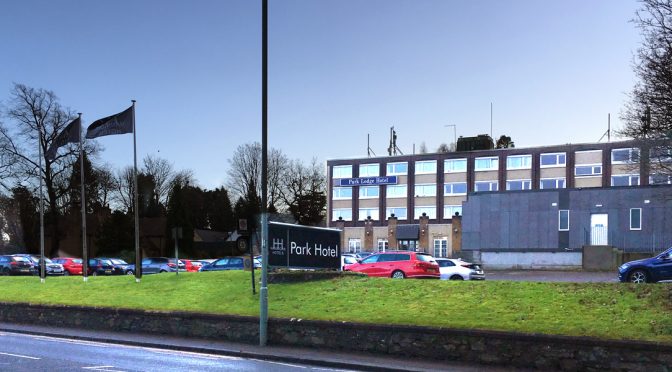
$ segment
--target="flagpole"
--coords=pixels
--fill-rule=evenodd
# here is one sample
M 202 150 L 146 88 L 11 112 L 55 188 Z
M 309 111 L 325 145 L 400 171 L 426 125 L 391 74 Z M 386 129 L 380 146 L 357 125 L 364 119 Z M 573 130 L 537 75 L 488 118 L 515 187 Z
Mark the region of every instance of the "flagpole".
M 87 283 L 88 277 L 88 259 L 87 238 L 86 215 L 85 186 L 84 163 L 84 157 L 82 133 L 82 128 L 81 119 L 82 113 L 78 113 L 79 117 L 79 127 L 78 131 L 79 135 L 80 169 L 81 197 L 82 230 L 82 269 L 83 281 Z
M 142 277 L 141 254 L 139 246 L 139 210 L 138 193 L 137 170 L 137 161 L 136 138 L 135 115 L 135 105 L 136 101 L 132 99 L 132 119 L 133 135 L 134 157 L 134 201 L 135 239 L 136 261 L 135 259 L 136 282 L 139 283 Z
M 40 269 L 40 282 L 45 284 L 45 264 L 44 233 L 44 210 L 42 168 L 42 147 L 41 142 L 42 132 L 42 128 L 40 123 L 38 123 L 38 151 L 39 157 L 38 161 L 39 165 L 39 169 L 38 173 L 39 179 L 40 210 L 40 259 L 39 263 Z

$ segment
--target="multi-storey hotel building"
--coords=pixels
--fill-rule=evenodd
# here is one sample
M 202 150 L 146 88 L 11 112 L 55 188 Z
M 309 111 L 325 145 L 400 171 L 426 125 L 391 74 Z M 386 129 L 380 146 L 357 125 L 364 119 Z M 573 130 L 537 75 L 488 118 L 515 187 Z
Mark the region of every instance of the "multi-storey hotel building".
M 416 249 L 440 256 L 464 255 L 491 265 L 509 266 L 580 266 L 584 246 L 609 245 L 623 249 L 639 250 L 672 244 L 672 235 L 667 232 L 672 223 L 672 189 L 669 176 L 657 173 L 654 162 L 672 160 L 668 154 L 634 141 L 503 149 L 367 158 L 329 160 L 327 164 L 329 183 L 328 216 L 329 226 L 343 229 L 343 251 L 398 249 Z

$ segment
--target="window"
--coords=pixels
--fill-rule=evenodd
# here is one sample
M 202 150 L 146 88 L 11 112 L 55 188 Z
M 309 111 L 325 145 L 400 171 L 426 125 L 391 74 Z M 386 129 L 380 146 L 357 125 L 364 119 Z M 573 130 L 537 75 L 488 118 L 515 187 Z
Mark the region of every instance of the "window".
M 639 185 L 639 176 L 637 175 L 616 175 L 611 177 L 611 186 L 617 186 L 615 187 L 624 186 L 635 186 Z
M 509 190 L 530 190 L 531 188 L 531 180 L 511 180 L 506 182 L 506 189 Z
M 486 157 L 484 158 L 476 158 L 475 161 L 475 171 L 482 171 L 497 170 L 498 168 L 498 158 L 496 157 Z
M 379 187 L 377 186 L 361 186 L 359 189 L 359 198 L 361 199 L 365 199 L 378 198 L 379 196 Z
M 457 212 L 461 217 L 462 213 L 462 206 L 460 205 L 444 205 L 444 218 L 452 218 Z
M 386 175 L 390 176 L 391 175 L 406 175 L 408 172 L 408 166 L 406 162 L 400 162 L 398 163 L 388 163 L 387 166 L 387 171 Z
M 386 197 L 389 198 L 406 198 L 407 196 L 407 185 L 388 185 L 386 191 Z
M 672 161 L 672 148 L 668 147 L 655 147 L 657 148 L 652 148 L 650 151 L 650 158 L 653 163 L 653 161 L 662 162 L 668 162 Z
M 389 244 L 387 239 L 378 239 L 377 242 L 377 247 L 378 251 L 380 251 L 384 252 L 389 249 Z
M 444 195 L 465 195 L 467 192 L 467 186 L 466 182 L 462 182 L 464 183 L 448 183 L 444 184 Z
M 417 249 L 418 245 L 418 241 L 416 240 L 399 240 L 398 242 L 398 246 L 400 250 L 407 250 L 414 251 Z
M 541 179 L 540 182 L 540 188 L 543 189 L 561 189 L 565 188 L 565 178 L 551 178 L 547 179 Z
M 370 264 L 375 263 L 379 261 L 379 258 L 383 255 L 377 254 L 373 255 L 371 255 L 367 257 L 360 262 L 363 264 Z
M 420 206 L 414 208 L 414 213 L 415 219 L 419 219 L 422 215 L 424 213 L 431 219 L 436 219 L 436 207 L 434 206 Z
M 475 183 L 475 192 L 483 192 L 494 191 L 498 191 L 498 182 L 496 181 L 479 181 Z
M 334 187 L 333 190 L 333 199 L 351 199 L 352 197 L 352 188 L 350 187 Z
M 407 219 L 407 210 L 406 208 L 398 207 L 394 207 L 390 208 L 386 208 L 386 214 L 389 218 L 393 213 L 395 217 L 399 219 Z
M 450 159 L 444 161 L 444 173 L 462 172 L 466 172 L 467 168 L 467 160 L 465 159 Z
M 507 169 L 531 169 L 531 165 L 532 157 L 531 155 L 519 155 L 515 156 L 511 156 L 507 157 Z
M 566 153 L 549 153 L 545 154 L 540 154 L 540 167 L 551 167 L 564 166 L 566 163 Z
M 626 148 L 624 149 L 613 149 L 611 153 L 611 160 L 612 164 L 635 163 L 639 162 L 639 149 L 635 148 Z
M 351 178 L 352 176 L 352 167 L 351 165 L 348 165 L 344 166 L 334 166 L 333 169 L 333 177 L 334 179 L 341 178 Z
M 592 176 L 601 175 L 602 173 L 602 166 L 600 165 L 577 165 L 575 168 L 575 175 L 578 176 Z
M 649 177 L 649 184 L 653 185 L 672 184 L 672 176 L 668 175 L 660 174 L 654 174 Z
M 569 210 L 559 210 L 559 231 L 569 231 Z
M 379 176 L 379 164 L 363 164 L 359 166 L 359 177 L 375 177 Z
M 332 210 L 332 218 L 334 221 L 339 220 L 339 217 L 343 217 L 341 218 L 346 221 L 351 221 L 352 219 L 352 210 L 348 208 L 336 208 Z
M 441 239 L 434 239 L 434 249 L 433 256 L 436 257 L 447 257 L 448 255 L 447 249 L 448 245 L 448 241 L 445 237 Z
M 377 208 L 360 208 L 359 211 L 359 218 L 360 220 L 364 220 L 368 218 L 369 216 L 374 220 L 378 220 L 379 218 L 379 209 Z
M 419 185 L 415 185 L 415 196 L 418 197 L 427 197 L 436 196 L 436 184 L 417 184 Z
M 437 164 L 436 160 L 431 160 L 433 161 L 416 161 L 415 166 L 415 174 L 427 174 L 436 173 L 437 169 Z
M 630 230 L 641 230 L 642 228 L 641 220 L 642 210 L 641 208 L 631 208 L 630 211 Z
M 362 251 L 361 243 L 361 239 L 357 238 L 349 238 L 348 241 L 348 252 L 354 253 L 358 253 Z

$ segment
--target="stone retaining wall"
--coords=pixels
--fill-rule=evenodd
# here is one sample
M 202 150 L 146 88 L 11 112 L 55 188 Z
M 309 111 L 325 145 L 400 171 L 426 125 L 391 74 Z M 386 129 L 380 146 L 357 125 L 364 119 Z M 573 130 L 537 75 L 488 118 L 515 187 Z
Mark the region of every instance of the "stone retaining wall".
M 522 334 L 503 332 L 458 330 L 427 327 L 372 325 L 336 322 L 310 321 L 291 319 L 270 319 L 268 328 L 270 345 L 298 346 L 347 351 L 353 351 L 442 360 L 453 360 L 505 366 L 571 371 L 613 370 L 622 371 L 672 371 L 672 346 L 649 342 L 621 341 L 603 341 L 589 338 Z M 0 303 L 0 321 L 92 329 L 218 339 L 254 344 L 258 342 L 258 318 L 174 312 L 161 312 L 115 309 Z

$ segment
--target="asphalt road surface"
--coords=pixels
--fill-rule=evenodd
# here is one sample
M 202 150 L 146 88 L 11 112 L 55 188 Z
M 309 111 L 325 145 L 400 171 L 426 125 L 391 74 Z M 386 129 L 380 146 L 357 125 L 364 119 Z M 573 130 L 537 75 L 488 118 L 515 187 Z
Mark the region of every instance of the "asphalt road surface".
M 1 332 L 0 337 L 0 371 L 93 371 L 106 372 L 137 371 L 299 371 L 344 371 L 328 368 L 257 360 L 226 356 L 184 352 L 74 340 Z
M 619 274 L 615 271 L 596 272 L 584 271 L 555 271 L 533 270 L 492 270 L 488 271 L 486 266 L 486 280 L 499 280 L 522 281 L 545 282 L 618 282 L 617 276 Z

